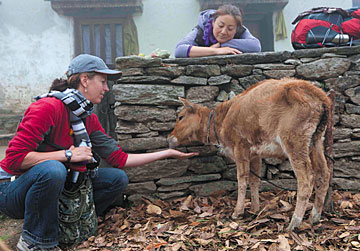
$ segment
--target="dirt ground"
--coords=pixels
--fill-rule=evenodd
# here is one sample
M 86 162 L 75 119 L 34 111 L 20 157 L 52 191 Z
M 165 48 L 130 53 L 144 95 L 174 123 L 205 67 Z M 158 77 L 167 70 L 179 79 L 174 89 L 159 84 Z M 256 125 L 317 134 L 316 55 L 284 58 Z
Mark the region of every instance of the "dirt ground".
M 8 245 L 7 246 L 11 248 L 11 250 L 16 250 L 15 248 L 19 238 L 22 230 L 23 220 L 21 219 L 12 219 L 0 213 L 0 240 L 1 240 Z
M 231 217 L 236 201 L 225 194 L 203 198 L 189 196 L 171 201 L 149 201 L 144 199 L 142 203 L 126 208 L 117 207 L 113 209 L 103 218 L 99 220 L 98 234 L 89 238 L 87 241 L 66 249 L 67 251 L 90 250 L 108 251 L 117 250 L 125 251 L 140 250 L 160 250 L 169 251 L 192 250 L 203 251 L 248 250 L 271 251 L 313 250 L 319 251 L 356 250 L 360 251 L 360 192 L 333 191 L 333 211 L 323 213 L 320 223 L 313 226 L 308 222 L 312 204 L 310 202 L 302 224 L 296 232 L 289 232 L 285 230 L 289 223 L 294 210 L 296 198 L 296 192 L 286 191 L 273 191 L 260 193 L 261 211 L 256 213 L 250 211 L 250 200 L 246 200 L 245 215 L 241 218 L 235 220 Z M 23 221 L 10 219 L 0 214 L 0 238 L 11 250 L 15 250 L 16 244 L 20 235 Z

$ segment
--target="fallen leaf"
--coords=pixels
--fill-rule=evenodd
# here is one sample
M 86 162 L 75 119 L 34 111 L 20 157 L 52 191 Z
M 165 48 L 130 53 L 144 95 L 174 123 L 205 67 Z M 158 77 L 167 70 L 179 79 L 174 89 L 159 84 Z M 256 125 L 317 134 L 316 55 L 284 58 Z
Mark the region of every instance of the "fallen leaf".
M 283 200 L 278 201 L 282 204 L 282 207 L 280 209 L 281 212 L 286 212 L 290 211 L 293 207 L 291 204 Z
M 201 214 L 200 213 L 199 217 L 203 218 L 206 217 L 211 216 L 214 214 L 207 212 L 205 212 Z
M 291 251 L 291 249 L 287 238 L 283 235 L 279 235 L 278 239 L 279 243 L 279 251 Z
M 197 226 L 201 223 L 196 221 L 194 222 L 192 222 L 188 225 L 193 226 Z
M 171 217 L 175 218 L 184 217 L 185 215 L 184 213 L 180 211 L 172 210 L 170 208 L 169 212 L 171 216 Z
M 168 243 L 166 242 L 162 242 L 160 243 L 154 243 L 149 245 L 144 249 L 148 250 L 152 250 L 160 248 L 160 247 L 165 245 Z
M 355 248 L 360 248 L 360 242 L 356 241 L 351 241 L 352 246 L 357 247 Z
M 342 233 L 339 237 L 341 239 L 342 239 L 350 235 L 350 232 L 346 232 Z
M 192 195 L 189 195 L 184 201 L 181 205 L 180 209 L 185 211 L 189 210 L 189 208 L 192 202 L 192 197 L 193 199 Z
M 147 207 L 146 213 L 147 212 L 149 214 L 154 214 L 159 215 L 163 212 L 162 211 L 160 207 L 153 204 L 149 204 Z
M 289 218 L 282 214 L 273 214 L 269 216 L 270 218 L 274 219 L 287 221 L 288 219 Z
M 235 230 L 239 227 L 239 224 L 235 222 L 232 222 L 229 224 L 230 228 L 231 228 Z
M 182 248 L 182 243 L 176 243 L 171 246 L 171 251 L 176 251 L 180 250 L 181 246 Z
M 205 245 L 205 246 L 212 242 L 211 238 L 210 240 L 206 240 L 197 238 L 193 239 L 201 245 Z
M 344 209 L 348 208 L 352 209 L 350 208 L 353 208 L 353 204 L 349 201 L 342 201 L 340 205 L 340 207 Z

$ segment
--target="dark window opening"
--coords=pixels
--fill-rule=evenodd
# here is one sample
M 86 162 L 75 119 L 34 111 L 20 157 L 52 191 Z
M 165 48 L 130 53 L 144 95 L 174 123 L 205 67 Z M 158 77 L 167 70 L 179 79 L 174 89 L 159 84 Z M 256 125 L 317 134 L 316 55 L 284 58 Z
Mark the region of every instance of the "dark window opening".
M 119 57 L 124 55 L 123 44 L 123 20 L 115 19 L 77 19 L 75 26 L 75 50 L 76 54 L 85 53 L 95 55 L 103 59 L 108 66 L 113 66 L 115 62 L 115 58 Z

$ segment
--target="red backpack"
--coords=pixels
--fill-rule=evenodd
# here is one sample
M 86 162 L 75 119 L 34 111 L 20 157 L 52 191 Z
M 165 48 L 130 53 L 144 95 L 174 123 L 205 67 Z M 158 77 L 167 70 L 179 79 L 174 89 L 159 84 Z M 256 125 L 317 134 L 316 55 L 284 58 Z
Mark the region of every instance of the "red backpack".
M 301 13 L 292 23 L 293 25 L 298 23 L 292 31 L 291 39 L 292 45 L 294 49 L 315 48 L 341 46 L 347 46 L 360 45 L 360 8 L 356 7 L 346 10 L 341 8 L 319 7 Z

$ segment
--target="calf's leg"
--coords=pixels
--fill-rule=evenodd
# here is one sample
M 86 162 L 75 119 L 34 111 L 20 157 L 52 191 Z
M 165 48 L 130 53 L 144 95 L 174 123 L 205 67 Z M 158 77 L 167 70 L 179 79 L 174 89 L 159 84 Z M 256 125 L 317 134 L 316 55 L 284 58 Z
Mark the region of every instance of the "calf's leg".
M 257 157 L 252 159 L 250 163 L 250 168 L 257 176 L 253 175 L 255 174 L 250 173 L 249 180 L 250 187 L 251 193 L 251 210 L 252 212 L 256 212 L 260 210 L 259 192 L 260 178 L 258 178 L 261 174 L 261 158 L 257 156 Z
M 324 202 L 329 185 L 330 175 L 330 171 L 327 165 L 325 157 L 323 152 L 324 152 L 322 140 L 318 140 L 315 145 L 311 151 L 310 156 L 315 175 L 315 199 L 311 214 L 311 222 L 316 223 L 320 221 L 321 214 L 324 206 Z
M 238 193 L 236 206 L 232 215 L 233 220 L 234 219 L 239 217 L 238 216 L 243 214 L 244 212 L 245 199 L 247 186 L 249 174 L 249 163 L 248 161 L 244 161 L 242 162 L 236 162 L 237 170 L 237 171 Z
M 295 210 L 292 217 L 291 221 L 287 229 L 289 231 L 293 230 L 300 227 L 303 217 L 305 213 L 307 204 L 311 195 L 313 187 L 313 173 L 310 160 L 309 155 L 304 156 L 290 156 L 290 161 L 295 173 L 297 180 L 297 198 Z

